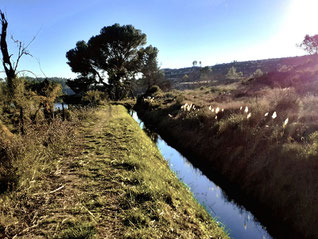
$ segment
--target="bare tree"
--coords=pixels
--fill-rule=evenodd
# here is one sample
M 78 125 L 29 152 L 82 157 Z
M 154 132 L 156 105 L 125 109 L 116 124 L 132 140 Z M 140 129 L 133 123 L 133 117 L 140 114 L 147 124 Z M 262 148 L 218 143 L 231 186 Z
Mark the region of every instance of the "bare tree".
M 14 55 L 13 54 L 9 55 L 7 43 L 6 41 L 7 33 L 8 22 L 6 18 L 4 13 L 0 10 L 0 11 L 1 32 L 0 39 L 1 52 L 3 57 L 2 62 L 5 72 L 7 79 L 7 84 L 10 92 L 12 92 L 13 88 L 13 79 L 16 78 L 18 65 L 23 55 L 29 55 L 31 56 L 27 49 L 32 42 L 34 41 L 35 37 L 30 41 L 30 43 L 25 46 L 23 42 L 17 40 L 11 39 L 17 44 L 18 52 L 17 57 L 15 62 L 10 58 Z
M 9 89 L 12 88 L 12 81 L 16 76 L 14 68 L 12 64 L 11 63 L 10 59 L 12 55 L 9 55 L 8 50 L 7 44 L 6 40 L 8 23 L 3 12 L 1 10 L 0 12 L 0 19 L 2 28 L 1 33 L 1 40 L 0 40 L 2 56 L 3 56 L 2 61 L 5 72 L 7 77 L 7 81 Z

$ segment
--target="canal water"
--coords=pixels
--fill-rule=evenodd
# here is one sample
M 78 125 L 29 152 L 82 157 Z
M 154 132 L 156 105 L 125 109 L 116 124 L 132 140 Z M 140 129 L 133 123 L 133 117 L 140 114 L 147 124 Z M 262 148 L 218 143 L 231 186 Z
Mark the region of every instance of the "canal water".
M 54 106 L 55 110 L 62 110 L 63 108 L 62 103 L 55 103 Z M 64 109 L 68 109 L 68 104 L 64 104 Z
M 268 239 L 272 238 L 267 232 L 265 228 L 256 221 L 251 213 L 233 202 L 226 199 L 221 188 L 204 175 L 199 169 L 194 167 L 191 163 L 176 150 L 168 145 L 165 141 L 158 136 L 155 141 L 163 156 L 168 162 L 170 167 L 176 174 L 178 178 L 188 186 L 200 204 L 204 206 L 211 216 L 212 216 L 225 226 L 225 228 L 229 233 L 230 237 L 236 239 Z M 138 118 L 137 113 L 133 111 L 132 116 L 139 124 L 142 129 L 146 130 L 142 121 Z

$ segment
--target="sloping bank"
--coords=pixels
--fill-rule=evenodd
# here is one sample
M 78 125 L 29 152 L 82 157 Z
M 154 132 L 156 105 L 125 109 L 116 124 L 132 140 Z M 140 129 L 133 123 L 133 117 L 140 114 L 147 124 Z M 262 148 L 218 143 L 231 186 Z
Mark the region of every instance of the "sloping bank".
M 277 140 L 268 140 L 261 134 L 257 135 L 257 129 L 246 124 L 253 124 L 242 117 L 240 125 L 234 121 L 218 120 L 205 113 L 203 108 L 189 113 L 185 112 L 181 109 L 183 102 L 177 96 L 170 93 L 164 94 L 155 93 L 138 99 L 135 109 L 146 125 L 161 135 L 163 139 L 188 157 L 193 164 L 202 169 L 205 174 L 215 180 L 225 188 L 228 195 L 253 212 L 256 217 L 261 220 L 271 234 L 279 238 L 318 238 L 317 229 L 317 186 L 315 174 L 316 168 L 315 160 L 310 158 L 306 160 L 298 156 L 297 151 L 304 150 L 294 143 L 283 144 Z M 273 133 L 265 127 L 266 135 Z M 222 112 L 226 120 L 227 111 Z
M 92 118 L 88 129 L 94 128 L 98 131 L 89 130 L 90 134 L 86 134 L 93 146 L 86 151 L 95 152 L 96 156 L 90 159 L 94 161 L 98 158 L 99 163 L 96 167 L 96 177 L 102 180 L 104 175 L 110 175 L 113 186 L 107 190 L 112 192 L 116 202 L 112 207 L 116 211 L 117 225 L 117 238 L 229 238 L 226 234 L 199 204 L 194 200 L 192 195 L 170 170 L 167 163 L 162 157 L 156 146 L 131 117 L 123 106 L 117 105 L 111 105 L 94 112 L 96 118 Z M 96 229 L 100 228 L 97 223 Z

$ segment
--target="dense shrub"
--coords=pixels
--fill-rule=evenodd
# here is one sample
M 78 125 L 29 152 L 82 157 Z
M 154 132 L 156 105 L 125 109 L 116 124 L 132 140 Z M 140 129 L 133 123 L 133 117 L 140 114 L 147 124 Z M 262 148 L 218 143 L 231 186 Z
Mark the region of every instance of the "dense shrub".
M 82 98 L 82 102 L 85 104 L 94 105 L 98 105 L 102 103 L 106 98 L 106 97 L 105 93 L 97 90 L 90 90 L 89 92 L 88 90 Z

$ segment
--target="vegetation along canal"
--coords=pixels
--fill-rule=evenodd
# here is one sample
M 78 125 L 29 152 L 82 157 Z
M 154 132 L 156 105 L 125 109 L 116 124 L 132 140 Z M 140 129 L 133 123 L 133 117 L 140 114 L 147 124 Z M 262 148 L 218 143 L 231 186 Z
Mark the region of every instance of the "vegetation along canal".
M 194 167 L 191 163 L 176 150 L 168 145 L 159 135 L 155 140 L 155 141 L 163 156 L 168 162 L 171 169 L 175 172 L 179 179 L 183 181 L 190 189 L 199 203 L 203 205 L 209 213 L 225 226 L 226 230 L 228 230 L 231 238 L 239 239 L 248 238 L 258 239 L 256 238 L 267 239 L 272 238 L 264 228 L 256 221 L 251 213 L 235 203 L 227 200 L 223 195 L 222 189 L 204 175 L 199 169 Z M 132 111 L 131 113 L 133 118 L 139 123 L 140 127 L 145 129 L 142 121 L 138 117 L 136 112 Z

